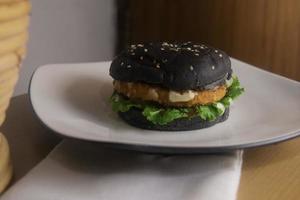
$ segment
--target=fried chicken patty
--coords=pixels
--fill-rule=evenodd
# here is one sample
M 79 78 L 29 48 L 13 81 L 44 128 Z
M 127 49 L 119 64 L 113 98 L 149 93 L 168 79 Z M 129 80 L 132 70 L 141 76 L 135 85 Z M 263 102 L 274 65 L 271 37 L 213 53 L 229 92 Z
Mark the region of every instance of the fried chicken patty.
M 126 96 L 131 99 L 134 99 L 146 101 L 152 101 L 157 102 L 164 105 L 179 107 L 190 107 L 196 105 L 203 105 L 212 103 L 222 99 L 226 93 L 226 85 L 219 86 L 211 90 L 203 90 L 199 91 L 191 90 L 181 92 L 173 91 L 167 89 L 152 85 L 141 83 L 127 82 L 115 81 L 113 82 L 114 88 L 117 92 Z

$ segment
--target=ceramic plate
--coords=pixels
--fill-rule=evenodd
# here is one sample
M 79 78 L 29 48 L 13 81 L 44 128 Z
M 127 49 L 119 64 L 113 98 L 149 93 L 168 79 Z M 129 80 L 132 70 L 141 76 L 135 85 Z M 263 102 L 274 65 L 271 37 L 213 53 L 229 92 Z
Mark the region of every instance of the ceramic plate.
M 259 69 L 236 60 L 232 59 L 233 70 L 238 76 L 246 91 L 231 107 L 230 115 L 228 120 L 209 128 L 199 130 L 179 132 L 165 132 L 144 130 L 133 127 L 125 123 L 112 111 L 108 100 L 112 92 L 112 80 L 108 73 L 110 62 L 71 64 L 61 64 L 49 65 L 38 68 L 32 78 L 30 88 L 30 97 L 34 111 L 42 122 L 56 133 L 67 137 L 97 142 L 117 147 L 155 153 L 193 153 L 218 152 L 264 145 L 274 143 L 295 137 L 300 134 L 300 83 Z

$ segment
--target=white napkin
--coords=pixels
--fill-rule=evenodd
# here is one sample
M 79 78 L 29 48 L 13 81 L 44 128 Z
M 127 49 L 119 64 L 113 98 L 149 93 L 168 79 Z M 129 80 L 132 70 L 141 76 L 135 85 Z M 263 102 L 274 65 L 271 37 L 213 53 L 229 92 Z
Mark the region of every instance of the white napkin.
M 20 181 L 12 187 L 2 196 L 1 200 L 95 200 L 232 200 L 236 199 L 236 195 L 240 178 L 242 159 L 242 151 L 238 151 L 233 153 L 214 155 L 196 155 L 184 156 L 180 155 L 174 156 L 154 155 L 99 147 L 99 145 L 70 141 L 64 141 L 44 160 Z

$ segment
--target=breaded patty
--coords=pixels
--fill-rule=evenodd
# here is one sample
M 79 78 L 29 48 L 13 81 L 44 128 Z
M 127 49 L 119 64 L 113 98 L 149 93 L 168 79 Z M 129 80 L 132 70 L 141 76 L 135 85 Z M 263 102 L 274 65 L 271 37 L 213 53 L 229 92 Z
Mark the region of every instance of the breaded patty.
M 212 103 L 222 99 L 226 93 L 226 85 L 219 86 L 211 90 L 203 90 L 199 91 L 191 90 L 179 92 L 173 91 L 167 89 L 152 85 L 141 83 L 114 81 L 113 85 L 115 90 L 119 93 L 124 95 L 131 99 L 134 99 L 146 101 L 154 101 L 164 105 L 179 107 L 190 107 L 196 105 L 203 105 Z

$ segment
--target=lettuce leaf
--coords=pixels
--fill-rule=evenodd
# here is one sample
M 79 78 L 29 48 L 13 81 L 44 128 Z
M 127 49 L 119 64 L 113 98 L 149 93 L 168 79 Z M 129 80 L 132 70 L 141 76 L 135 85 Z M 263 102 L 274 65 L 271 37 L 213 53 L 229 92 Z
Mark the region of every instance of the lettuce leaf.
M 231 86 L 227 89 L 227 92 L 224 98 L 223 99 L 226 97 L 230 97 L 233 101 L 234 100 L 244 92 L 244 87 L 243 89 L 240 85 L 240 83 L 237 77 L 235 76 L 233 77 L 232 78 L 232 82 Z
M 127 100 L 122 97 L 116 93 L 115 93 L 111 96 L 110 101 L 112 106 L 112 110 L 115 112 L 125 112 L 131 109 L 132 107 L 141 108 L 142 106 L 133 102 L 129 100 Z
M 200 106 L 196 106 L 196 110 L 200 118 L 204 120 L 211 121 L 215 120 L 218 116 L 218 114 L 216 110 L 213 106 L 209 105 L 204 105 Z
M 231 97 L 227 97 L 225 96 L 221 101 L 220 99 L 220 103 L 222 103 L 225 107 L 226 108 L 227 108 L 231 105 L 233 100 L 232 99 Z
M 156 107 L 150 106 L 146 106 L 143 111 L 143 114 L 147 119 L 148 120 L 155 124 L 163 125 L 168 124 L 168 123 L 180 118 L 188 117 L 188 109 L 181 109 L 171 108 L 163 109 L 159 109 Z
M 124 98 L 116 93 L 113 94 L 110 99 L 112 106 L 113 111 L 118 112 L 125 112 L 129 110 L 134 107 L 142 109 L 142 113 L 146 118 L 148 120 L 155 124 L 164 125 L 169 123 L 177 119 L 182 118 L 186 118 L 199 117 L 204 120 L 211 121 L 215 120 L 218 117 L 222 115 L 225 111 L 225 109 L 229 107 L 233 100 L 234 100 L 244 92 L 244 88 L 241 87 L 239 81 L 237 77 L 232 77 L 230 87 L 227 88 L 227 92 L 225 96 L 219 101 L 212 104 L 206 105 L 198 105 L 193 107 L 187 108 L 165 108 L 149 104 L 142 104 L 134 102 Z
M 221 103 L 219 102 L 208 105 L 203 105 L 195 106 L 197 113 L 200 118 L 204 120 L 211 121 L 215 120 L 218 117 L 222 115 L 225 111 L 225 106 Z

